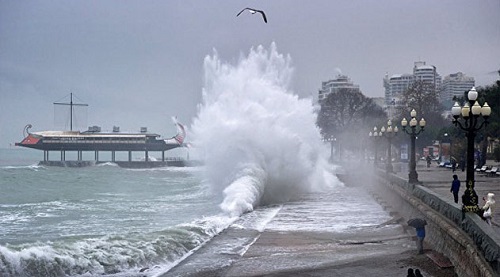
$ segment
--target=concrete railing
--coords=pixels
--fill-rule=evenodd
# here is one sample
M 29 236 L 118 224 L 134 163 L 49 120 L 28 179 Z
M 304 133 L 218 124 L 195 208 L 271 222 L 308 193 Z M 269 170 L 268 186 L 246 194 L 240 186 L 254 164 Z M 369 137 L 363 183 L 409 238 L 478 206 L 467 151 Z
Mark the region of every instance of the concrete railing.
M 379 188 L 384 189 L 385 199 L 391 202 L 404 217 L 424 217 L 428 223 L 428 230 L 426 240 L 432 243 L 433 248 L 447 256 L 455 267 L 458 276 L 500 276 L 499 264 L 500 252 L 500 236 L 476 214 L 470 213 L 462 213 L 460 205 L 443 198 L 438 194 L 423 186 L 410 184 L 404 179 L 397 176 L 378 171 L 378 181 Z

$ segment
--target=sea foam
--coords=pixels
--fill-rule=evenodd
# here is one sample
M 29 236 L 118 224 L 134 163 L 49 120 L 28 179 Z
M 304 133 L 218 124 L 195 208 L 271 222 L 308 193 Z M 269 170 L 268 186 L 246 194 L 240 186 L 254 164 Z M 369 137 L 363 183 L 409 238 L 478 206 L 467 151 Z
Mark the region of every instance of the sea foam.
M 317 191 L 340 183 L 326 159 L 328 149 L 323 145 L 319 131 L 315 123 L 316 119 L 311 99 L 301 99 L 288 88 L 294 72 L 290 57 L 279 53 L 274 43 L 267 49 L 262 46 L 250 49 L 248 56 L 242 56 L 235 65 L 221 61 L 216 51 L 204 59 L 205 83 L 202 103 L 192 125 L 193 145 L 203 150 L 205 163 L 206 177 L 216 192 L 223 194 L 224 199 L 220 206 L 224 211 L 236 216 L 252 210 L 258 205 L 284 202 L 303 192 Z

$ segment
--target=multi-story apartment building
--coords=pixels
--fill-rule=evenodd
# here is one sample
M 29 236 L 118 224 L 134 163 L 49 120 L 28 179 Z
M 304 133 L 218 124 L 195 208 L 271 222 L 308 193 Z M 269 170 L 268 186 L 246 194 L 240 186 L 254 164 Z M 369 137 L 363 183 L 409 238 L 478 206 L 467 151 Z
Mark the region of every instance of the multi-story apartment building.
M 444 77 L 441 88 L 439 100 L 442 105 L 448 110 L 452 107 L 454 103 L 453 98 L 456 97 L 463 97 L 465 92 L 469 91 L 473 87 L 475 86 L 475 81 L 473 77 L 469 77 L 461 72 L 456 72 L 458 73 L 450 74 Z
M 413 73 L 414 79 L 415 81 L 419 80 L 432 85 L 436 90 L 440 88 L 441 82 L 441 76 L 437 73 L 436 68 L 435 66 L 430 65 L 426 65 L 426 63 L 421 61 L 414 63 Z
M 328 95 L 339 90 L 339 89 L 346 88 L 354 89 L 360 91 L 360 89 L 358 85 L 353 84 L 353 83 L 348 76 L 344 75 L 338 75 L 335 79 L 323 82 L 322 83 L 322 87 L 319 91 L 318 98 L 318 102 L 320 105 L 322 101 L 327 98 Z
M 387 73 L 383 80 L 385 91 L 385 109 L 391 118 L 392 112 L 397 106 L 401 105 L 401 99 L 402 93 L 406 91 L 415 81 L 422 81 L 431 85 L 435 89 L 436 93 L 439 91 L 441 84 L 441 76 L 438 74 L 435 66 L 429 65 L 422 61 L 414 62 L 413 74 L 396 74 L 389 77 Z
M 399 104 L 401 94 L 408 89 L 408 88 L 412 83 L 415 77 L 411 74 L 395 74 L 390 77 L 386 74 L 384 81 L 384 86 L 386 91 L 385 96 L 385 105 L 395 105 Z

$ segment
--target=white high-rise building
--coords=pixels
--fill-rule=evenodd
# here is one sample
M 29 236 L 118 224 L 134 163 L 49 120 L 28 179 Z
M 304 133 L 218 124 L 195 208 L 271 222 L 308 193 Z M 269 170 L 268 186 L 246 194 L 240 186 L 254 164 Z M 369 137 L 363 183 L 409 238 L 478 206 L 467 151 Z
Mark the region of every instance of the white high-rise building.
M 419 80 L 432 85 L 436 90 L 440 88 L 441 82 L 441 76 L 437 73 L 436 68 L 435 66 L 430 65 L 426 65 L 426 63 L 422 61 L 419 61 L 414 63 L 413 73 L 414 79 L 415 81 Z
M 348 76 L 344 75 L 338 75 L 335 79 L 323 82 L 322 83 L 322 87 L 319 91 L 318 98 L 318 102 L 320 105 L 322 101 L 327 98 L 328 95 L 339 90 L 339 89 L 346 88 L 354 89 L 360 91 L 360 89 L 358 85 L 354 85 L 353 83 Z
M 454 105 L 453 97 L 464 97 L 464 92 L 468 91 L 475 86 L 475 81 L 473 77 L 469 77 L 461 72 L 456 73 L 445 76 L 442 83 L 440 95 L 439 100 L 442 105 L 447 109 L 449 109 Z
M 413 82 L 414 78 L 413 74 L 395 74 L 390 77 L 389 78 L 387 74 L 384 79 L 384 86 L 386 91 L 385 96 L 385 101 L 386 105 L 397 105 L 400 101 L 400 97 L 402 93 L 406 91 Z
M 431 85 L 435 89 L 436 93 L 439 91 L 441 84 L 441 76 L 437 72 L 436 67 L 431 65 L 426 65 L 426 62 L 420 61 L 414 63 L 413 74 L 395 74 L 390 77 L 386 74 L 383 81 L 385 90 L 385 109 L 391 118 L 392 116 L 392 112 L 397 106 L 401 105 L 401 95 L 416 81 L 422 81 Z

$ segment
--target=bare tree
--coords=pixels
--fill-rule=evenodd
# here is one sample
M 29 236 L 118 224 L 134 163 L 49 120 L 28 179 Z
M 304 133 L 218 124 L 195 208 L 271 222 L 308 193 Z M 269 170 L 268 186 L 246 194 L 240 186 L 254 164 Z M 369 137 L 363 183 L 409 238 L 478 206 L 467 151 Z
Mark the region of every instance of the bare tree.
M 326 99 L 322 102 L 320 111 L 318 116 L 317 123 L 320 128 L 323 135 L 326 136 L 341 132 L 343 130 L 349 129 L 363 125 L 371 125 L 372 122 L 380 121 L 380 118 L 386 118 L 386 115 L 382 108 L 376 105 L 372 99 L 365 96 L 358 89 L 342 88 L 329 94 Z
M 402 94 L 401 101 L 402 105 L 399 107 L 398 111 L 401 117 L 407 117 L 409 112 L 413 109 L 416 110 L 418 115 L 425 118 L 427 120 L 431 120 L 435 117 L 440 117 L 441 112 L 442 108 L 440 104 L 439 104 L 437 92 L 435 88 L 432 84 L 418 80 L 412 83 L 408 89 Z
M 401 105 L 397 110 L 398 118 L 400 119 L 409 117 L 409 113 L 412 109 L 416 110 L 418 118 L 417 119 L 423 118 L 427 121 L 426 131 L 421 134 L 417 143 L 419 147 L 429 145 L 434 140 L 439 138 L 439 130 L 450 123 L 442 117 L 442 107 L 438 100 L 438 95 L 434 85 L 417 79 L 401 96 Z
M 320 128 L 321 132 L 324 137 L 336 137 L 341 145 L 343 149 L 359 149 L 362 138 L 368 138 L 368 133 L 374 126 L 386 121 L 387 117 L 383 109 L 374 103 L 373 99 L 369 98 L 364 95 L 357 89 L 345 88 L 341 88 L 334 92 L 330 93 L 327 97 L 321 104 L 321 109 L 318 115 L 317 124 Z

